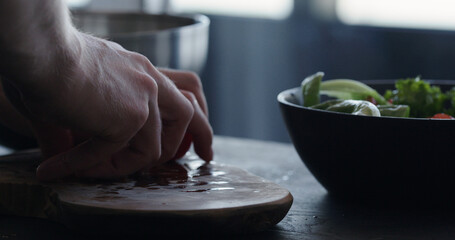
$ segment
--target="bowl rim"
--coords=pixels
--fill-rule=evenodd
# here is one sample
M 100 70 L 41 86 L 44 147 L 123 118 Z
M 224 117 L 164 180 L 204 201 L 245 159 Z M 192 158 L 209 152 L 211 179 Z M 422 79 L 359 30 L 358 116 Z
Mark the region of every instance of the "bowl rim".
M 147 13 L 127 11 L 119 11 L 97 10 L 71 10 L 71 19 L 75 18 L 96 16 L 103 15 L 109 17 L 126 17 L 130 16 L 138 18 L 150 19 L 159 17 L 168 18 L 181 19 L 185 19 L 194 21 L 194 23 L 188 25 L 184 25 L 155 31 L 146 30 L 134 32 L 122 33 L 116 33 L 109 36 L 111 38 L 118 38 L 127 36 L 129 37 L 134 36 L 136 37 L 145 36 L 159 32 L 161 34 L 166 32 L 169 33 L 181 32 L 187 29 L 195 30 L 196 29 L 208 29 L 211 22 L 208 16 L 198 13 L 191 14 L 191 13 L 172 14 L 166 13 L 161 14 Z
M 292 96 L 292 94 L 301 89 L 301 87 L 293 87 L 293 88 L 282 90 L 277 96 L 277 101 L 281 104 L 294 108 L 302 109 L 306 111 L 312 111 L 319 112 L 327 114 L 336 115 L 351 116 L 354 118 L 360 117 L 361 118 L 376 118 L 391 119 L 395 119 L 399 121 L 407 121 L 411 120 L 420 121 L 454 121 L 453 119 L 442 119 L 420 118 L 410 117 L 406 118 L 402 117 L 382 116 L 376 117 L 378 116 L 373 116 L 355 115 L 347 113 L 336 112 L 318 109 L 314 109 L 309 107 L 305 107 L 301 105 L 290 102 L 285 98 Z M 368 85 L 389 84 L 394 84 L 397 79 L 385 79 L 381 80 L 357 80 Z M 433 85 L 440 85 L 455 86 L 455 80 L 443 80 L 427 79 L 423 79 Z

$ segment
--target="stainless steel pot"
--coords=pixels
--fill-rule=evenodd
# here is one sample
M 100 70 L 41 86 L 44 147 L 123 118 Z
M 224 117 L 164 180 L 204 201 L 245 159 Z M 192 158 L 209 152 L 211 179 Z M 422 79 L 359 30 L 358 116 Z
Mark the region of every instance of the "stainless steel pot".
M 208 49 L 209 27 L 210 21 L 205 15 L 158 15 L 142 13 L 116 13 L 75 11 L 73 14 L 73 22 L 79 30 L 104 38 L 117 42 L 125 48 L 129 50 L 138 52 L 148 57 L 155 66 L 166 67 L 189 70 L 200 73 L 205 65 Z

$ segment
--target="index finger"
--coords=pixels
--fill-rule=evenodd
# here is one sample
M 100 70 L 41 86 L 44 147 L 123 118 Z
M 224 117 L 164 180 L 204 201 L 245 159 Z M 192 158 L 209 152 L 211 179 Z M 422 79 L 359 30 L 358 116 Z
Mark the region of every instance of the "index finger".
M 188 127 L 187 131 L 191 134 L 193 138 L 194 148 L 195 152 L 204 160 L 209 161 L 213 159 L 212 140 L 213 142 L 213 131 L 207 117 L 206 116 L 199 105 L 194 95 L 190 92 L 182 91 L 182 94 L 187 98 L 188 98 L 193 105 L 194 109 L 194 114 L 192 119 Z
M 159 71 L 165 75 L 174 82 L 177 87 L 181 90 L 185 90 L 190 92 L 194 94 L 199 105 L 205 114 L 208 117 L 208 108 L 206 99 L 203 90 L 202 84 L 200 78 L 195 73 L 187 71 L 179 70 L 167 69 L 159 68 Z

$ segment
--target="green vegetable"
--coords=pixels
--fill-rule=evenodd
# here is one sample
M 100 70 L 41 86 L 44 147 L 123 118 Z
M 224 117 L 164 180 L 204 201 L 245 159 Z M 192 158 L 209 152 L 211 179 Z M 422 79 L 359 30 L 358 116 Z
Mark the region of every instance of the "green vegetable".
M 320 86 L 320 93 L 323 94 L 341 99 L 347 100 L 351 99 L 356 100 L 365 100 L 369 97 L 373 97 L 377 103 L 383 105 L 387 105 L 388 103 L 377 91 L 370 87 L 365 84 L 358 81 L 346 79 L 337 79 L 331 80 L 323 81 Z
M 357 115 L 382 116 L 405 117 L 427 118 L 439 113 L 444 113 L 450 115 L 455 116 L 455 87 L 443 94 L 438 86 L 432 86 L 427 82 L 421 80 L 420 77 L 397 80 L 395 83 L 395 90 L 387 90 L 383 97 L 375 90 L 362 82 L 346 79 L 340 79 L 321 81 L 325 73 L 319 72 L 304 79 L 301 84 L 301 90 L 294 95 L 303 106 L 330 111 L 350 113 Z M 326 101 L 320 104 L 320 95 L 323 94 L 338 99 Z M 375 106 L 376 102 L 379 105 Z M 374 104 L 369 102 L 371 100 Z
M 443 111 L 445 112 L 445 113 L 452 116 L 455 116 L 455 87 L 452 88 L 452 89 L 446 92 L 446 97 L 449 102 L 449 107 Z
M 379 109 L 375 105 L 368 101 L 358 100 L 330 100 L 323 103 L 313 106 L 312 108 L 330 111 L 345 113 L 349 113 L 354 115 L 375 116 L 381 116 Z
M 320 87 L 322 78 L 324 75 L 324 73 L 320 72 L 317 73 L 312 75 L 304 79 L 301 84 L 303 97 L 303 106 L 308 107 L 317 104 L 319 104 L 320 100 Z
M 410 117 L 424 118 L 432 116 L 437 113 L 442 113 L 444 110 L 444 103 L 447 98 L 447 96 L 441 92 L 439 87 L 432 86 L 427 82 L 420 79 L 420 76 L 415 78 L 411 78 L 398 80 L 395 84 L 396 90 L 387 90 L 384 96 L 387 99 L 391 99 L 394 104 L 400 104 L 409 105 L 410 109 Z
M 379 109 L 381 116 L 401 117 L 409 117 L 410 111 L 410 107 L 407 105 L 377 105 L 378 110 Z
M 327 110 L 328 108 L 332 106 L 340 103 L 344 101 L 344 100 L 337 99 L 335 100 L 329 100 L 319 104 L 311 106 L 311 108 L 323 110 Z

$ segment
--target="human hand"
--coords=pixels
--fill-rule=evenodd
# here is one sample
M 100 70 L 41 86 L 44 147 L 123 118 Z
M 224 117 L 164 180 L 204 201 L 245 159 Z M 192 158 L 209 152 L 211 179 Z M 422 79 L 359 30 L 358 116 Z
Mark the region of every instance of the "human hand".
M 186 72 L 166 70 L 159 71 L 142 55 L 127 51 L 117 44 L 79 33 L 80 47 L 76 46 L 76 57 L 62 63 L 57 71 L 46 72 L 44 79 L 38 77 L 31 83 L 16 85 L 6 81 L 5 90 L 9 92 L 10 98 L 31 121 L 41 147 L 47 155 L 54 155 L 43 162 L 36 173 L 40 180 L 51 180 L 72 175 L 83 177 L 110 178 L 125 176 L 147 167 L 165 162 L 174 156 L 186 131 L 193 136 L 196 153 L 205 160 L 210 160 L 213 154 L 211 149 L 212 131 L 206 115 L 207 108 L 200 83 L 196 75 Z M 186 83 L 190 79 L 196 80 L 199 84 L 195 88 Z M 166 75 L 174 79 L 173 83 Z
M 196 115 L 199 116 L 205 116 L 205 118 L 199 120 L 206 122 L 208 118 L 208 109 L 206 99 L 203 90 L 201 81 L 197 75 L 191 72 L 171 69 L 160 68 L 159 70 L 173 81 L 179 89 L 190 101 L 194 103 L 195 110 L 202 113 Z M 173 159 L 177 159 L 183 157 L 184 155 L 189 149 L 193 140 L 193 138 L 191 134 L 187 132 L 184 137 L 180 146 L 176 154 Z M 196 153 L 202 150 L 199 150 L 208 144 L 200 141 L 200 140 L 207 139 L 202 136 L 197 137 L 196 135 L 195 149 Z M 195 128 L 200 127 L 197 125 L 195 126 L 190 124 L 190 128 Z M 196 128 L 191 132 L 200 132 Z

